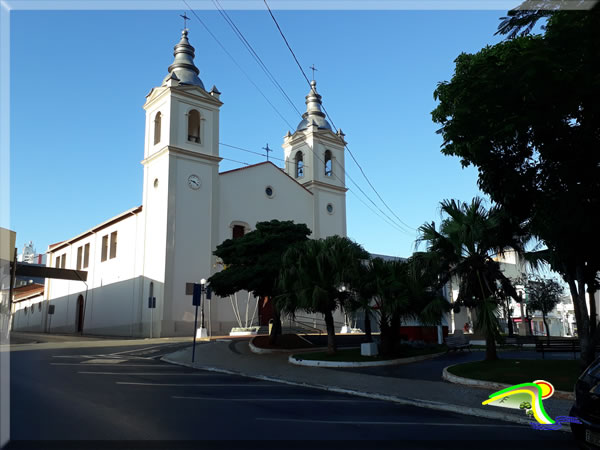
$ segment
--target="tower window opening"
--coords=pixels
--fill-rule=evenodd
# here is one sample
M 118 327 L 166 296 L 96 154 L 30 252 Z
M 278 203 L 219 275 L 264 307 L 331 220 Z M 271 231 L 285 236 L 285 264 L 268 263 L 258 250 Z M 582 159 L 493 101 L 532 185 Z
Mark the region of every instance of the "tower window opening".
M 329 177 L 332 176 L 332 157 L 331 152 L 332 151 L 328 150 L 325 152 L 324 159 L 324 174 Z
M 158 112 L 155 117 L 154 124 L 154 145 L 158 144 L 160 142 L 161 138 L 161 116 L 162 118 L 161 112 Z
M 232 239 L 238 239 L 244 236 L 245 234 L 245 227 L 241 225 L 235 225 L 233 226 L 232 235 Z
M 295 174 L 296 178 L 300 178 L 303 177 L 304 173 L 304 167 L 302 151 L 301 153 L 300 151 L 296 153 L 295 160 Z
M 198 111 L 193 109 L 189 111 L 188 116 L 188 141 L 194 142 L 196 143 L 200 143 L 200 115 Z

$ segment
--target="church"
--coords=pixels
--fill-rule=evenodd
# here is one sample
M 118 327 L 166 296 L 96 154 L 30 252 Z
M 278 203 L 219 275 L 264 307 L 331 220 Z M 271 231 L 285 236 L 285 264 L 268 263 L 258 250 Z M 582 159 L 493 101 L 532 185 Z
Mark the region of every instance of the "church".
M 275 219 L 305 223 L 312 231 L 311 238 L 318 239 L 333 235 L 346 236 L 346 201 L 344 147 L 344 133 L 333 131 L 322 110 L 321 99 L 314 80 L 306 99 L 306 111 L 296 129 L 283 137 L 284 167 L 280 168 L 269 161 L 220 173 L 219 138 L 219 116 L 222 105 L 221 94 L 215 86 L 207 91 L 194 61 L 194 47 L 188 42 L 188 30 L 184 28 L 179 42 L 174 48 L 174 60 L 161 84 L 150 91 L 145 100 L 145 137 L 143 161 L 143 194 L 142 203 L 65 241 L 49 246 L 47 256 L 47 266 L 88 271 L 87 281 L 47 279 L 45 283 L 43 318 L 40 331 L 63 333 L 82 332 L 92 334 L 145 337 L 189 336 L 193 334 L 195 310 L 189 284 L 208 278 L 221 268 L 212 251 L 224 240 L 241 236 L 254 229 L 257 222 Z M 213 296 L 207 316 L 213 335 L 226 334 L 237 324 L 230 302 Z M 148 298 L 156 298 L 155 308 L 149 308 Z

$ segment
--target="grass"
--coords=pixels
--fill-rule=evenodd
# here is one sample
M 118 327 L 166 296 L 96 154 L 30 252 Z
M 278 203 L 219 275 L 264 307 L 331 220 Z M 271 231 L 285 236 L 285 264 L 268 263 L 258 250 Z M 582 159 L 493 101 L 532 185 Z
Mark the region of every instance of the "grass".
M 541 379 L 549 382 L 558 390 L 571 392 L 580 373 L 579 360 L 523 360 L 501 359 L 496 361 L 480 361 L 467 363 L 454 366 L 448 369 L 450 373 L 462 377 L 486 381 L 490 381 L 514 385 Z
M 338 350 L 333 354 L 329 354 L 325 351 L 317 352 L 305 353 L 294 355 L 297 359 L 324 361 L 347 362 L 359 362 L 382 361 L 393 359 L 431 354 L 446 351 L 445 345 L 437 345 L 435 346 L 422 348 L 407 346 L 402 346 L 398 353 L 390 357 L 384 357 L 380 355 L 376 356 L 364 356 L 360 354 L 360 348 L 344 349 Z

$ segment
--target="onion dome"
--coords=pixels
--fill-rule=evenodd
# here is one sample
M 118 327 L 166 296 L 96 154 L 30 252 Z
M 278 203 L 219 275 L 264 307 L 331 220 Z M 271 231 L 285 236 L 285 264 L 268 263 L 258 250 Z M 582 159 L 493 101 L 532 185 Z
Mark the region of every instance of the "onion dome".
M 199 86 L 204 89 L 203 83 L 198 76 L 199 74 L 199 69 L 194 65 L 195 49 L 190 44 L 187 37 L 188 33 L 187 29 L 182 30 L 182 36 L 180 41 L 174 48 L 174 61 L 168 68 L 169 74 L 163 81 L 164 86 L 169 79 L 178 79 L 178 85 L 194 85 Z M 171 77 L 175 74 L 175 78 Z
M 311 90 L 307 96 L 305 102 L 307 106 L 306 112 L 302 115 L 303 119 L 297 127 L 296 131 L 301 131 L 306 129 L 310 126 L 315 126 L 319 129 L 332 130 L 331 126 L 326 119 L 326 117 L 321 108 L 322 103 L 321 99 L 321 95 L 316 92 L 316 82 L 314 79 L 311 83 Z

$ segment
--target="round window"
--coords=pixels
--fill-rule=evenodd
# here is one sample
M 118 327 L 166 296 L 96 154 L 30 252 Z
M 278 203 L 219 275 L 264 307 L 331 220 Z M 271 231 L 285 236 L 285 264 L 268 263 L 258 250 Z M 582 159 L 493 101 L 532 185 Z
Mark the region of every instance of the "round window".
M 265 189 L 265 193 L 267 197 L 272 198 L 274 197 L 274 191 L 272 187 L 271 186 L 267 186 Z
M 332 204 L 330 202 L 326 207 L 327 211 L 329 214 L 333 214 L 334 208 Z

